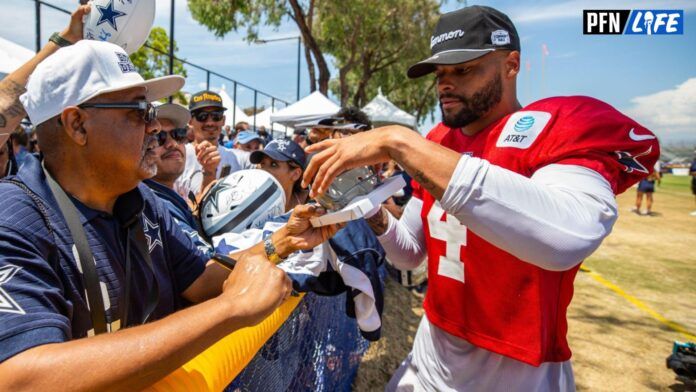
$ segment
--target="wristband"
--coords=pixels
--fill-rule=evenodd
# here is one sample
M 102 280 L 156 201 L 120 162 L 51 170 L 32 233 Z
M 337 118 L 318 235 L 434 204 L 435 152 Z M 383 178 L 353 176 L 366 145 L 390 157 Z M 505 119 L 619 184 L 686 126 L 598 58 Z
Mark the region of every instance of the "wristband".
M 264 248 L 266 255 L 271 262 L 275 264 L 276 264 L 280 263 L 283 259 L 278 254 L 274 245 L 273 244 L 271 236 L 269 236 L 264 242 Z
M 53 42 L 54 43 L 60 47 L 64 47 L 72 45 L 73 43 L 66 39 L 60 36 L 59 32 L 55 32 L 49 37 L 49 42 Z

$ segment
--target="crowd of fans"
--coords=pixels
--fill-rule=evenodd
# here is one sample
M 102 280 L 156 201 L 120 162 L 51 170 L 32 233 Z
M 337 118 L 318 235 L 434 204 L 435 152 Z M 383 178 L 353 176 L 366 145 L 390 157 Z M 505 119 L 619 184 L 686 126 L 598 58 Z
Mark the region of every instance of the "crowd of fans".
M 127 57 L 110 44 L 73 39 L 78 42 L 62 51 L 52 42 L 29 63 L 0 83 L 25 85 L 31 76 L 19 117 L 9 116 L 17 111 L 2 107 L 3 127 L 13 120 L 17 129 L 0 142 L 0 186 L 3 203 L 0 213 L 0 254 L 12 269 L 3 282 L 14 309 L 3 314 L 2 326 L 12 326 L 11 335 L 0 336 L 2 371 L 13 369 L 14 378 L 4 378 L 7 386 L 23 383 L 37 372 L 22 372 L 35 353 L 50 353 L 52 358 L 69 355 L 65 376 L 84 365 L 76 358 L 105 363 L 115 350 L 127 349 L 148 340 L 154 348 L 117 361 L 86 378 L 64 382 L 77 388 L 98 389 L 106 386 L 136 389 L 161 377 L 232 330 L 260 322 L 292 292 L 292 283 L 284 272 L 268 262 L 324 244 L 333 248 L 333 254 L 361 257 L 373 271 L 384 262 L 384 252 L 365 221 L 313 228 L 308 219 L 324 212 L 309 199 L 309 191 L 300 185 L 308 160 L 304 148 L 307 144 L 371 129 L 368 117 L 357 109 L 349 109 L 311 125 L 309 132 L 297 130 L 292 138 L 275 138 L 262 127 L 254 130 L 244 121 L 228 127 L 221 97 L 211 90 L 192 94 L 188 107 L 175 103 L 158 103 L 183 86 L 183 77 L 170 77 L 147 81 L 120 68 L 97 69 L 93 60 L 101 58 L 124 67 Z M 199 214 L 201 200 L 217 181 L 238 171 L 256 168 L 270 173 L 283 188 L 287 223 L 251 248 L 231 254 L 238 261 L 232 272 L 211 261 L 220 256 L 202 230 Z M 83 347 L 80 338 L 124 329 L 132 332 L 109 339 L 98 339 Z M 101 71 L 104 83 L 82 83 L 80 78 Z M 77 87 L 70 91 L 52 89 L 56 81 Z M 49 71 L 69 58 L 75 61 L 59 72 Z M 27 315 L 26 307 L 43 314 L 39 320 Z M 146 377 L 131 377 L 136 365 L 138 373 L 150 368 Z M 91 259 L 94 253 L 94 276 L 83 261 Z M 78 210 L 66 211 L 60 195 Z M 62 238 L 76 238 L 73 252 L 64 247 L 71 242 Z M 207 319 L 192 329 L 188 320 Z M 19 102 L 19 93 L 0 99 Z M 73 213 L 84 223 L 75 228 Z M 96 278 L 104 291 L 94 290 Z M 84 349 L 104 356 L 84 355 Z

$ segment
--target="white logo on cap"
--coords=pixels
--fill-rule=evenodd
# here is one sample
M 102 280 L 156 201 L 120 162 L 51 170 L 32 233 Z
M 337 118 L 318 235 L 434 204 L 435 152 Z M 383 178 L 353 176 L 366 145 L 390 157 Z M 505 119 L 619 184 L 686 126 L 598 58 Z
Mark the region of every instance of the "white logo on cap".
M 449 40 L 453 39 L 457 39 L 463 37 L 465 33 L 462 29 L 456 29 L 458 30 L 453 30 L 449 32 L 440 34 L 441 35 L 431 37 L 431 46 L 430 44 L 431 49 L 436 45 Z
M 510 37 L 508 31 L 504 30 L 497 30 L 491 33 L 491 41 L 493 45 L 505 45 L 510 44 Z

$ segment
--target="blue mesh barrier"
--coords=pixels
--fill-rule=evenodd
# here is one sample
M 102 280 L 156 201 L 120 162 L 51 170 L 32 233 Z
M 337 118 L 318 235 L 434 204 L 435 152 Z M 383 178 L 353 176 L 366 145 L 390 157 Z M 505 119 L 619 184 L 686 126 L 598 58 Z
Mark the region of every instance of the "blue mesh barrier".
M 345 294 L 329 297 L 308 293 L 283 325 L 265 344 L 248 365 L 225 390 L 231 392 L 262 391 L 266 392 L 283 391 L 350 391 L 362 357 L 369 345 L 368 341 L 361 337 L 356 320 L 346 317 L 345 308 Z M 380 276 L 383 281 L 386 274 L 384 267 L 380 267 Z

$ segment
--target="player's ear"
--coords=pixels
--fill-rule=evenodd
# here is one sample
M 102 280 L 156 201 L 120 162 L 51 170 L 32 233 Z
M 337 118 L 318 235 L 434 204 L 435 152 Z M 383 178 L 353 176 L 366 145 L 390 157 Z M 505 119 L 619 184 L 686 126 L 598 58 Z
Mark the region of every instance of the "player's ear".
M 504 68 L 506 78 L 513 78 L 517 76 L 520 70 L 520 51 L 510 51 L 505 58 L 504 63 Z

